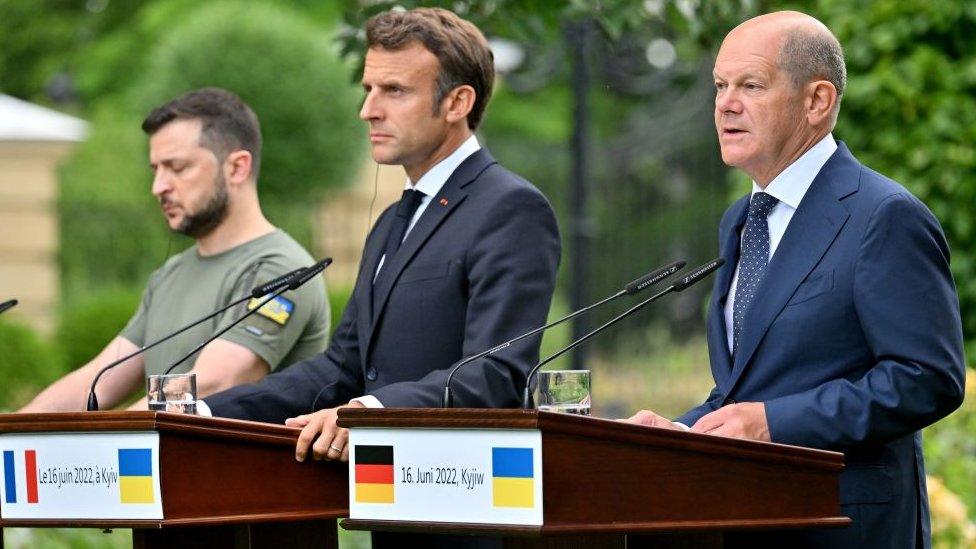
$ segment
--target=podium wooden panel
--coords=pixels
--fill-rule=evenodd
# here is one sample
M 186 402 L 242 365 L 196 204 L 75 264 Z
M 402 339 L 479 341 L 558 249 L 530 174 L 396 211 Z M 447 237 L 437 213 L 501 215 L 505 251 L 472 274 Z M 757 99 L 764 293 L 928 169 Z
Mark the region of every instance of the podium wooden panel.
M 514 526 L 345 519 L 342 528 L 412 532 L 475 533 L 505 536 L 508 547 L 678 546 L 721 547 L 721 533 L 726 530 L 831 527 L 848 525 L 851 520 L 840 515 L 839 476 L 843 468 L 843 454 L 833 452 L 639 426 L 611 420 L 527 410 L 436 409 L 340 409 L 339 424 L 344 427 L 499 429 L 535 429 L 542 434 L 543 526 Z
M 0 414 L 0 433 L 159 432 L 159 469 L 163 515 L 163 520 L 52 520 L 0 519 L 0 548 L 2 544 L 2 526 L 47 527 L 132 528 L 134 547 L 338 547 L 335 518 L 348 516 L 348 468 L 346 464 L 310 461 L 299 464 L 294 457 L 294 450 L 300 429 L 271 424 L 147 411 L 143 412 L 104 412 L 57 414 Z

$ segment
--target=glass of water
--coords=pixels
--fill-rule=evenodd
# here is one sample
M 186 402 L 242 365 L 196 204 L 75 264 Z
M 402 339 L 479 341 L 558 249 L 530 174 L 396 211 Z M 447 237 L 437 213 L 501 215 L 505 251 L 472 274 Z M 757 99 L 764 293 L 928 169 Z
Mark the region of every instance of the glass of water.
M 147 384 L 149 410 L 191 414 L 197 414 L 196 385 L 196 378 L 195 373 L 183 373 L 179 374 L 157 375 L 149 376 Z
M 538 372 L 538 383 L 536 391 L 536 397 L 537 409 L 547 411 L 584 415 L 590 415 L 591 406 L 590 383 L 590 370 L 546 370 Z

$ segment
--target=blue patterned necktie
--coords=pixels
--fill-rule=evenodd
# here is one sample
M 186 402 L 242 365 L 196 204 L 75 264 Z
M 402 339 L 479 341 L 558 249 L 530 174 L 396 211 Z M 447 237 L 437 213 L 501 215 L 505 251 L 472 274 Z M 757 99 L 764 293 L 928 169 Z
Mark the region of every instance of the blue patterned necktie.
M 770 245 L 767 215 L 778 202 L 777 198 L 763 192 L 753 194 L 751 200 L 740 252 L 739 272 L 733 306 L 733 357 L 737 349 L 745 317 L 755 299 L 757 290 L 765 275 L 769 257 Z

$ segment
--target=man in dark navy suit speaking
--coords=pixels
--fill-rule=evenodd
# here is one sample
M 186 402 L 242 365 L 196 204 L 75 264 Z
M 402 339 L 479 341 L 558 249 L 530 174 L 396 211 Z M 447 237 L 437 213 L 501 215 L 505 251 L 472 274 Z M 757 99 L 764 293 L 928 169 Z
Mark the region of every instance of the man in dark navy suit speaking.
M 482 119 L 492 91 L 495 64 L 486 39 L 475 26 L 444 9 L 385 12 L 367 22 L 367 49 L 362 83 L 365 95 L 359 116 L 368 124 L 373 159 L 378 163 L 404 166 L 407 177 L 403 198 L 380 216 L 368 237 L 353 294 L 325 352 L 252 384 L 204 399 L 214 415 L 288 424 L 304 428 L 295 451 L 297 459 L 348 459 L 347 431 L 335 426 L 338 406 L 439 407 L 448 371 L 453 364 L 544 323 L 553 293 L 561 249 L 554 213 L 545 197 L 533 185 L 499 165 L 473 135 Z M 451 382 L 457 407 L 518 407 L 527 372 L 538 359 L 540 338 L 535 338 L 465 366 Z
M 949 269 L 949 251 L 941 228 L 931 212 L 902 186 L 857 162 L 845 145 L 832 137 L 847 76 L 838 39 L 818 20 L 798 12 L 778 12 L 747 21 L 728 33 L 715 61 L 715 119 L 723 161 L 744 171 L 753 179 L 753 192 L 732 205 L 722 219 L 719 232 L 721 256 L 727 260 L 715 279 L 707 325 L 710 360 L 715 387 L 704 403 L 671 422 L 647 410 L 636 413 L 630 421 L 661 427 L 841 451 L 847 464 L 840 480 L 841 512 L 854 520 L 852 526 L 834 530 L 729 535 L 726 546 L 885 548 L 930 547 L 929 517 L 920 429 L 947 415 L 962 402 L 965 372 L 959 304 Z

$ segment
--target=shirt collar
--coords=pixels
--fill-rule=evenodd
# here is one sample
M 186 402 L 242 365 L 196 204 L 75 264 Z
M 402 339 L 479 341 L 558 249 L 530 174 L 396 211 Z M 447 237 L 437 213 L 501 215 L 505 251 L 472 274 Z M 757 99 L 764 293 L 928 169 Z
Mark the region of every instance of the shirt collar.
M 794 209 L 798 208 L 802 199 L 820 170 L 837 149 L 837 145 L 830 132 L 825 137 L 808 150 L 773 179 L 765 189 L 760 188 L 753 180 L 753 194 L 760 192 L 765 192 Z
M 408 177 L 405 184 L 405 189 L 413 189 L 421 192 L 428 197 L 436 195 L 461 163 L 472 154 L 481 149 L 480 145 L 475 135 L 471 136 L 449 155 L 434 166 L 423 175 L 415 185 L 411 185 L 411 181 Z

